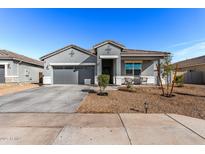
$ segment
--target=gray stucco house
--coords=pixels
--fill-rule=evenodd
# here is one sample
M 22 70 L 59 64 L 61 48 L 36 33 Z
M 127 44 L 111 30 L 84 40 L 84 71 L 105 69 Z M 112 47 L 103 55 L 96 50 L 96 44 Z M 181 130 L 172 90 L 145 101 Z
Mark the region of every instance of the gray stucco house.
M 137 76 L 146 77 L 148 84 L 156 84 L 158 83 L 157 79 L 156 64 L 162 60 L 170 53 L 166 52 L 152 51 L 129 49 L 123 45 L 111 40 L 107 40 L 97 44 L 93 46 L 92 50 L 87 50 L 82 48 L 75 45 L 70 45 L 58 50 L 48 54 L 40 58 L 44 63 L 44 84 L 97 84 L 97 76 L 101 74 L 109 74 L 111 79 L 110 80 L 110 84 L 120 85 L 123 84 L 126 77 L 133 78 Z
M 43 72 L 43 63 L 40 61 L 24 56 L 7 50 L 0 50 L 0 83 L 39 83 L 39 77 Z

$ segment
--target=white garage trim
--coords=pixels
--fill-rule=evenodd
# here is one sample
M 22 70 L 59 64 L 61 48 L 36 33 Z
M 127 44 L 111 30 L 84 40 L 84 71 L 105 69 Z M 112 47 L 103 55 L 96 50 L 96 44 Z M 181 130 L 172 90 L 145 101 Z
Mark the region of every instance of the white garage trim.
M 97 64 L 95 63 L 50 63 L 51 66 L 79 66 L 77 65 L 84 66 L 84 65 L 87 66 L 92 66 Z

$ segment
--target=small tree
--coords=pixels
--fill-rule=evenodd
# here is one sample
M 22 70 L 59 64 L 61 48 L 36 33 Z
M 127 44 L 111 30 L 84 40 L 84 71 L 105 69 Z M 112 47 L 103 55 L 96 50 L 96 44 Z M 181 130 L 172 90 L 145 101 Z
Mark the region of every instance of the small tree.
M 103 75 L 99 75 L 98 78 L 98 85 L 100 88 L 100 92 L 101 94 L 104 93 L 105 89 L 108 85 L 109 84 L 110 76 L 109 75 L 101 74 Z
M 166 91 L 165 95 L 168 96 L 169 94 L 169 89 L 171 81 L 169 79 L 171 78 L 171 74 L 173 69 L 173 65 L 171 63 L 171 56 L 167 56 L 166 58 L 165 56 L 164 62 L 160 65 L 162 65 L 162 71 L 163 69 L 162 75 L 162 79 L 163 77 L 166 81 Z
M 164 61 L 158 65 L 157 64 L 158 77 L 162 91 L 162 95 L 165 96 L 169 97 L 173 95 L 172 94 L 174 86 L 176 76 L 177 68 L 177 64 L 175 70 L 173 69 L 173 65 L 171 63 L 171 57 L 170 55 L 166 57 L 165 57 Z M 163 78 L 166 82 L 166 88 L 164 88 L 162 83 L 162 78 Z M 174 70 L 174 78 L 171 83 L 171 78 L 173 70 Z M 161 79 L 161 70 L 162 72 L 162 77 Z M 170 88 L 171 86 L 171 90 Z

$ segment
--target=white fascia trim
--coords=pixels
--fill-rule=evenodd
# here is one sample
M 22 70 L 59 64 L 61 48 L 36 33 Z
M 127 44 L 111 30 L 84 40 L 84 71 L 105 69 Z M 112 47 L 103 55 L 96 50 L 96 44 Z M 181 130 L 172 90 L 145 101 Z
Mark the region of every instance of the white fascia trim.
M 120 56 L 115 55 L 100 55 L 100 59 L 116 59 Z
M 3 63 L 1 62 L 0 61 L 0 65 L 4 65 L 9 63 L 7 62 Z
M 86 66 L 90 65 L 88 66 L 92 65 L 96 65 L 96 63 L 50 63 L 51 66 L 76 66 L 80 65 L 83 66 L 81 65 Z
M 6 77 L 16 77 L 16 78 L 20 76 L 7 76 L 9 75 L 5 76 Z

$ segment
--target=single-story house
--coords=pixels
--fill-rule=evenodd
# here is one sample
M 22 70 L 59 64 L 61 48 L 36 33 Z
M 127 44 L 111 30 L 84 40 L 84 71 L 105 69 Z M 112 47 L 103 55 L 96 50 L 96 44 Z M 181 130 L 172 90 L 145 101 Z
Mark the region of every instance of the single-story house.
M 177 63 L 178 65 L 178 71 L 177 75 L 184 75 L 184 81 L 185 83 L 196 84 L 205 84 L 205 55 L 203 56 L 197 57 L 181 61 L 175 63 L 173 64 L 175 67 Z
M 39 83 L 39 79 L 42 75 L 43 71 L 43 64 L 42 62 L 19 54 L 6 50 L 0 50 L 0 83 L 20 83 L 24 82 L 33 83 Z
M 120 85 L 123 84 L 126 77 L 133 78 L 137 76 L 146 77 L 148 84 L 158 84 L 157 77 L 156 64 L 160 63 L 163 58 L 169 54 L 168 52 L 152 51 L 142 50 L 128 49 L 123 45 L 114 41 L 108 40 L 97 44 L 93 46 L 92 50 L 87 50 L 82 48 L 75 45 L 70 45 L 48 54 L 40 58 L 44 63 L 44 84 L 97 84 L 97 76 L 101 74 L 110 74 L 110 84 Z

